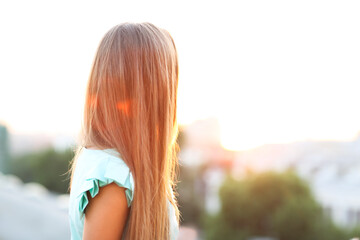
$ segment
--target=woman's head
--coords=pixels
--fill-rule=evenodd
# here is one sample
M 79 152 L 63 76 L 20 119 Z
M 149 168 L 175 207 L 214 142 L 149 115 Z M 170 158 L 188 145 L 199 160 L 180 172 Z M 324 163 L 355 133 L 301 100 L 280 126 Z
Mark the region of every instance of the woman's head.
M 114 27 L 107 32 L 101 41 L 95 56 L 87 86 L 81 146 L 95 146 L 99 148 L 116 148 L 123 159 L 129 166 L 133 174 L 135 183 L 134 198 L 131 209 L 129 227 L 127 237 L 134 239 L 166 239 L 165 235 L 168 231 L 167 198 L 175 207 L 178 220 L 179 214 L 175 201 L 170 197 L 176 180 L 177 163 L 176 156 L 177 148 L 176 139 L 178 132 L 176 112 L 178 79 L 178 60 L 176 48 L 173 39 L 167 31 L 157 27 L 150 23 L 124 23 Z
M 157 27 L 150 23 L 125 23 L 116 26 L 109 30 L 101 41 L 96 54 L 88 83 L 84 121 L 85 128 L 90 138 L 94 134 L 104 135 L 95 144 L 102 146 L 111 146 L 119 140 L 114 132 L 119 132 L 130 131 L 137 127 L 150 128 L 158 127 L 162 128 L 167 127 L 167 131 L 171 130 L 176 123 L 176 102 L 178 78 L 178 64 L 176 48 L 170 34 L 166 31 Z M 128 134 L 127 137 L 137 137 L 132 134 Z

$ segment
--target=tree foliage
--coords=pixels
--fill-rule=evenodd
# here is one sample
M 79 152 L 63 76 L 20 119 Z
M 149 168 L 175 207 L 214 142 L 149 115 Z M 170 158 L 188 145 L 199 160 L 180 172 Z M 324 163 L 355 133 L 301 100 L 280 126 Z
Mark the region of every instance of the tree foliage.
M 41 184 L 45 186 L 48 190 L 59 193 L 67 193 L 69 184 L 69 176 L 67 173 L 69 168 L 69 164 L 71 160 L 74 156 L 72 149 L 67 149 L 63 151 L 57 151 L 53 148 L 49 148 L 36 152 L 28 153 L 20 156 L 14 157 L 11 161 L 10 170 L 11 168 L 11 173 L 17 176 L 26 183 L 29 182 L 36 182 Z
M 201 227 L 202 222 L 202 218 L 205 210 L 204 188 L 201 186 L 204 184 L 201 178 L 198 177 L 202 175 L 202 168 L 197 167 L 193 168 L 184 166 L 180 166 L 180 170 L 179 183 L 177 184 L 177 188 L 179 195 L 178 202 L 179 200 L 179 209 L 181 213 L 181 223 L 185 225 L 191 225 Z
M 241 180 L 236 180 L 228 176 L 219 191 L 222 206 L 220 212 L 214 216 L 208 216 L 206 223 L 206 239 L 243 239 L 245 240 L 255 236 L 271 237 L 280 240 L 308 240 L 325 239 L 329 240 L 336 239 L 349 239 L 356 232 L 350 233 L 336 226 L 325 216 L 321 207 L 316 201 L 307 183 L 290 171 L 283 173 L 268 172 L 259 174 L 253 174 Z

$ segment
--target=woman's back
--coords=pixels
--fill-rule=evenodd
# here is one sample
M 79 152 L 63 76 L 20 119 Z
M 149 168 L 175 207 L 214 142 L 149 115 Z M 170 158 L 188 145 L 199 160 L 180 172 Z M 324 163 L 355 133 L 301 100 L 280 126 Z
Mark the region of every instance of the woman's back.
M 128 207 L 130 207 L 133 200 L 134 190 L 134 180 L 129 168 L 121 158 L 119 153 L 114 149 L 106 149 L 102 150 L 96 149 L 90 149 L 83 147 L 77 159 L 76 167 L 74 173 L 70 195 L 69 212 L 69 219 L 70 223 L 72 240 L 78 240 L 83 239 L 83 234 L 85 214 L 85 210 L 89 202 L 88 196 L 93 198 L 98 194 L 101 187 L 114 183 L 121 187 L 125 188 L 126 198 Z M 170 235 L 172 240 L 177 238 L 179 227 L 177 223 L 174 208 L 168 200 L 169 219 L 170 225 Z M 126 229 L 128 225 L 126 220 Z

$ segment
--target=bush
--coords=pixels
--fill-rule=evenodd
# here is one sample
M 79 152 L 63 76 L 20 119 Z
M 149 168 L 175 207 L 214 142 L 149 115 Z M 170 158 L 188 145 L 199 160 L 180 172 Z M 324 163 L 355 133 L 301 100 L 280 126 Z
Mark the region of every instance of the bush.
M 26 183 L 29 182 L 36 182 L 41 184 L 51 191 L 59 193 L 67 193 L 69 184 L 69 177 L 67 173 L 69 167 L 69 163 L 74 156 L 72 149 L 68 149 L 60 152 L 55 151 L 52 147 L 44 150 L 37 152 L 26 154 L 16 157 L 11 160 L 10 169 L 11 174 L 17 175 L 21 179 Z
M 350 239 L 351 234 L 335 226 L 330 219 L 326 218 L 321 207 L 315 200 L 308 184 L 290 171 L 283 173 L 268 172 L 259 174 L 253 174 L 240 181 L 234 179 L 230 176 L 227 177 L 220 189 L 220 197 L 222 206 L 220 212 L 215 216 L 208 216 L 205 222 L 205 231 L 206 239 L 210 240 L 215 239 L 245 239 L 256 236 L 271 237 L 280 240 L 308 240 L 324 239 L 328 240 L 337 239 Z
M 203 213 L 204 215 L 205 207 L 204 192 L 200 190 L 205 189 L 200 186 L 203 182 L 198 176 L 201 176 L 201 168 L 192 168 L 188 167 L 180 166 L 180 171 L 179 182 L 177 185 L 179 195 L 178 199 L 179 203 L 179 208 L 181 215 L 181 224 L 186 225 L 192 225 L 201 228 Z

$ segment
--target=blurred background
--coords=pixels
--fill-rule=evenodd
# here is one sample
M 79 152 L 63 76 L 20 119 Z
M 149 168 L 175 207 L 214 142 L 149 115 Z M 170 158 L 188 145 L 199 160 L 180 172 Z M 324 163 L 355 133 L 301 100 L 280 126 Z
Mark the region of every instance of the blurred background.
M 96 49 L 104 33 L 117 23 L 147 21 L 168 30 L 173 37 L 178 50 L 180 73 L 178 96 L 178 116 L 181 127 L 178 141 L 180 145 L 179 162 L 181 166 L 178 186 L 180 209 L 182 217 L 179 239 L 193 240 L 260 240 L 355 239 L 360 236 L 360 116 L 359 106 L 360 68 L 360 1 L 321 1 L 317 0 L 291 1 L 72 1 L 0 1 L 0 240 L 47 239 L 70 239 L 68 216 L 68 168 L 80 128 L 87 80 Z

